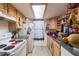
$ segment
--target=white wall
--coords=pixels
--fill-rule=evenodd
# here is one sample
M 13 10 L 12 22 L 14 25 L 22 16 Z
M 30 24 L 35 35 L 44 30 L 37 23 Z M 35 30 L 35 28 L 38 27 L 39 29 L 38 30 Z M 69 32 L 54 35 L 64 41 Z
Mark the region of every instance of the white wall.
M 8 26 L 8 22 L 0 20 L 0 34 L 5 33 L 9 31 Z

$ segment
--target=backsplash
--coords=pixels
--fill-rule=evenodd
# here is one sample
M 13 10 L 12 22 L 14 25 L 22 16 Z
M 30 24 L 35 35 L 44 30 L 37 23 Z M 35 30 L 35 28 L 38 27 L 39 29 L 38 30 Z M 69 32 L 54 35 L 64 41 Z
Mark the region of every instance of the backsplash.
M 0 20 L 0 34 L 9 32 L 8 26 L 8 22 Z

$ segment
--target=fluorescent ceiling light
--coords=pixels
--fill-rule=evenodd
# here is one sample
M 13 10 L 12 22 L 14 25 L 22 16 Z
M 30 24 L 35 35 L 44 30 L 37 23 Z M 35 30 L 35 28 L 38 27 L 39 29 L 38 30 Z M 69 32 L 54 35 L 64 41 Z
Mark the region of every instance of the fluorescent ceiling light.
M 35 18 L 43 18 L 44 13 L 46 5 L 42 4 L 44 5 L 32 5 L 33 13 L 34 11 Z

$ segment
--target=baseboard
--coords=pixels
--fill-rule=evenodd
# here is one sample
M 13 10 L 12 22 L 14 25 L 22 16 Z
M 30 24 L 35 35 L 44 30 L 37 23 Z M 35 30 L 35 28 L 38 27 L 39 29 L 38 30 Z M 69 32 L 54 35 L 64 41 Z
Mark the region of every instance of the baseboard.
M 34 38 L 34 40 L 44 40 L 44 38 Z

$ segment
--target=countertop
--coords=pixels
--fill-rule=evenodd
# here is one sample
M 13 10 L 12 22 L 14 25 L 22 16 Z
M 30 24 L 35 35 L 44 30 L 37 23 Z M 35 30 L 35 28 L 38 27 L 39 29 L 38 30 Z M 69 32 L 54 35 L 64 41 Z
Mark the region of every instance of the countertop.
M 52 39 L 58 43 L 63 47 L 69 52 L 75 56 L 79 56 L 79 52 L 75 52 L 77 51 L 73 50 L 73 47 L 65 43 L 61 40 L 57 38 L 54 38 L 48 35 L 48 37 L 52 38 Z

